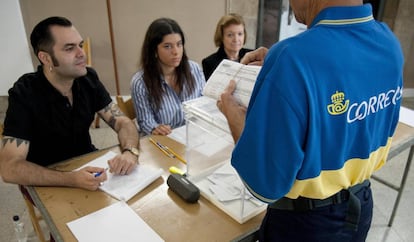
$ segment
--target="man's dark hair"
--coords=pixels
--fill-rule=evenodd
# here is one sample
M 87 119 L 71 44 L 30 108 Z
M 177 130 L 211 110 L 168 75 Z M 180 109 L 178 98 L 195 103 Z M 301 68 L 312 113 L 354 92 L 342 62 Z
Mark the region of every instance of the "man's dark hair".
M 54 54 L 52 52 L 52 47 L 54 44 L 54 40 L 50 30 L 51 26 L 55 25 L 67 27 L 71 27 L 72 25 L 71 21 L 63 17 L 54 16 L 45 19 L 40 22 L 34 27 L 30 37 L 31 44 L 36 57 L 39 51 L 44 51 L 50 54 Z

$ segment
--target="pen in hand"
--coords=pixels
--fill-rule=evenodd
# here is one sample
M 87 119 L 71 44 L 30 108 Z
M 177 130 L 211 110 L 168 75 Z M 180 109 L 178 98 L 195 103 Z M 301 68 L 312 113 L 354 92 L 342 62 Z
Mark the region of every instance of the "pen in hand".
M 94 177 L 100 177 L 98 176 L 102 175 L 102 173 L 107 171 L 108 169 L 109 168 L 105 168 L 104 171 L 103 171 L 96 173 L 95 173 Z

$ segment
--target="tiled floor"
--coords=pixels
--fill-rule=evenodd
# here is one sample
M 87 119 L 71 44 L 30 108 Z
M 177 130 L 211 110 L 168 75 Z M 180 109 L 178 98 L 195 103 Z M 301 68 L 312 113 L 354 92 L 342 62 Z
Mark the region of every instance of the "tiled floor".
M 413 207 L 414 195 L 414 190 L 412 184 L 414 184 L 414 167 L 409 173 L 407 183 L 392 227 L 387 226 L 391 212 L 397 193 L 393 190 L 373 180 L 372 181 L 372 186 L 374 198 L 374 215 L 372 225 L 366 242 L 407 242 L 414 241 L 414 231 L 413 227 L 414 221 L 414 211 Z M 29 241 L 38 241 L 35 237 L 29 220 L 25 211 L 23 200 L 15 185 L 6 184 L 0 181 L 0 242 L 4 242 L 15 241 L 11 218 L 15 214 L 22 215 L 29 231 Z M 385 167 L 375 174 L 397 185 L 399 184 L 408 153 L 407 151 L 400 154 L 388 162 Z M 110 146 L 117 143 L 116 134 L 101 121 L 101 128 L 96 129 L 91 128 L 92 139 L 98 148 L 102 148 Z M 414 109 L 414 98 L 404 100 L 403 105 Z

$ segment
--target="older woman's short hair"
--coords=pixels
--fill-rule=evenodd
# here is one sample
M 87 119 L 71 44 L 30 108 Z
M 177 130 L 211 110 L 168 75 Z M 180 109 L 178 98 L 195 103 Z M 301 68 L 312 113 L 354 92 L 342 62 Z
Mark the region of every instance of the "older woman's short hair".
M 238 14 L 234 13 L 230 13 L 230 14 L 222 16 L 217 24 L 217 25 L 214 37 L 214 42 L 216 46 L 216 47 L 220 47 L 222 45 L 223 41 L 223 30 L 230 25 L 243 25 L 244 31 L 244 40 L 243 44 L 246 42 L 247 34 L 245 26 L 245 23 L 242 16 Z

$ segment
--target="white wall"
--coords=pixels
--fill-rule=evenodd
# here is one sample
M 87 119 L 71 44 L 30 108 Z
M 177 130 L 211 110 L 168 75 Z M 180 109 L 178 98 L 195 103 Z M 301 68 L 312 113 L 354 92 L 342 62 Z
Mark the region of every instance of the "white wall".
M 0 96 L 8 96 L 8 90 L 19 77 L 23 74 L 34 70 L 30 54 L 31 50 L 27 41 L 19 1 L 17 0 L 0 0 L 0 14 L 1 18 L 0 25 L 0 31 L 1 35 L 0 40 L 0 51 L 1 55 L 0 62 Z

